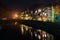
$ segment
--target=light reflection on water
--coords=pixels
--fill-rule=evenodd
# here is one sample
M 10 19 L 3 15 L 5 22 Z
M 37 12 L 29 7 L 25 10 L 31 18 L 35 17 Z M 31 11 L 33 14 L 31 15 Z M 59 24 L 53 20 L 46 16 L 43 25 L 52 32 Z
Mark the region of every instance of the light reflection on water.
M 54 36 L 42 30 L 34 28 L 21 24 L 20 23 L 21 34 L 24 35 L 25 35 L 25 38 L 27 36 L 32 39 L 39 40 L 53 40 L 54 38 Z

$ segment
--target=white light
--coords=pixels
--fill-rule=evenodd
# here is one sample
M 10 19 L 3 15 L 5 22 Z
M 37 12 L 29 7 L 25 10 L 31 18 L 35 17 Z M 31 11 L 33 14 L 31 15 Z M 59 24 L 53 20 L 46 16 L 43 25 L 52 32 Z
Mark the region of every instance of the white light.
M 37 10 L 34 12 L 37 13 Z
M 26 18 L 28 15 L 29 14 L 26 14 Z
M 41 12 L 41 9 L 38 9 L 38 12 Z
M 37 36 L 37 34 L 35 33 L 36 38 Z
M 45 34 L 43 34 L 42 37 L 47 37 L 47 35 Z
M 46 16 L 47 16 L 47 13 L 43 12 L 43 15 Z
M 46 33 L 45 36 L 46 37 L 47 37 Z
M 46 16 L 47 16 L 47 13 L 43 14 Z
M 38 38 L 41 39 L 41 37 L 42 36 L 38 35 Z
M 44 11 L 43 14 L 45 14 Z

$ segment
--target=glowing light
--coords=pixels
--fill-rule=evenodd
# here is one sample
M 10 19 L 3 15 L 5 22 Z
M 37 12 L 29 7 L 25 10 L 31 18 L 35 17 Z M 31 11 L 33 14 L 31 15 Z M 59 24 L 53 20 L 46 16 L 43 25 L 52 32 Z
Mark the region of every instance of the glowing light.
M 23 19 L 27 20 L 30 18 L 26 17 Z
M 41 17 L 40 17 L 36 20 L 41 21 L 42 21 Z
M 7 20 L 7 18 L 2 18 L 2 20 Z
M 54 9 L 52 5 L 52 22 L 54 22 Z
M 41 18 L 44 20 L 42 21 L 46 21 L 49 20 L 45 17 Z
M 55 6 L 54 7 L 54 14 L 58 14 L 59 10 L 59 6 L 57 5 Z
M 38 12 L 41 12 L 41 9 L 38 9 Z
M 24 25 L 23 24 L 19 25 L 21 26 L 21 31 L 23 35 L 24 32 L 24 28 L 23 30 L 24 26 L 23 28 Z
M 47 37 L 46 32 L 44 30 L 42 33 L 42 37 Z
M 45 14 L 44 11 L 43 14 Z
M 18 15 L 16 14 L 13 16 L 18 17 Z
M 34 12 L 37 13 L 37 10 Z
M 24 15 L 27 17 L 28 17 L 28 14 Z
M 43 14 L 46 16 L 47 16 L 47 13 Z
M 37 34 L 35 33 L 36 38 L 37 36 Z
M 46 16 L 48 16 L 46 15 L 48 14 L 43 12 L 43 15 Z
M 13 19 L 17 19 L 18 18 L 18 14 L 14 14 L 13 17 Z
M 41 32 L 41 30 L 39 29 L 36 31 Z
M 32 17 L 28 16 L 29 17 L 24 17 L 25 20 L 32 20 Z
M 17 22 L 15 22 L 15 25 L 17 25 Z
M 26 30 L 27 32 L 28 30 L 28 26 L 24 25 L 24 26 Z
M 38 38 L 41 39 L 41 37 L 42 36 L 38 35 Z

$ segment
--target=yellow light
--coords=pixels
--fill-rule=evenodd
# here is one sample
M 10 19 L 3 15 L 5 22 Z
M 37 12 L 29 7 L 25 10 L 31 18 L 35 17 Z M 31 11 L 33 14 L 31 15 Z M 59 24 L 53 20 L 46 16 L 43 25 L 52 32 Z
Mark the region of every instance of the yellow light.
M 28 16 L 29 17 L 24 17 L 25 20 L 32 20 L 32 17 Z
M 28 27 L 26 27 L 26 31 L 28 31 Z
M 21 31 L 23 35 L 24 31 L 23 27 L 24 29 L 23 24 L 19 25 L 21 26 Z
M 40 29 L 36 30 L 41 33 L 41 30 Z
M 41 17 L 37 17 L 39 18 L 37 19 L 38 21 L 42 21 Z
M 47 21 L 48 19 L 45 17 L 43 17 L 43 21 Z
M 29 29 L 32 29 L 32 27 L 29 27 Z
M 15 13 L 15 17 L 18 17 L 17 13 L 16 15 Z
M 13 16 L 13 19 L 17 19 L 18 17 L 17 13 L 16 15 L 15 13 Z
M 18 17 L 18 13 L 20 12 L 14 11 L 13 10 L 11 18 L 12 17 L 13 19 L 17 19 Z
M 20 19 L 24 19 L 24 17 L 20 17 Z
M 28 17 L 23 18 L 26 20 L 28 20 Z
M 24 25 L 24 26 L 26 30 L 27 32 L 28 30 L 28 26 Z

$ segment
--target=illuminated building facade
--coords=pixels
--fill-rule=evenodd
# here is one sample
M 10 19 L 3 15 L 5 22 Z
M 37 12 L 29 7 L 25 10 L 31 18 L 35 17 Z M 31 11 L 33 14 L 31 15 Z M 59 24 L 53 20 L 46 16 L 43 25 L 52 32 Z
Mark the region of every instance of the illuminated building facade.
M 28 9 L 20 13 L 19 19 L 26 20 L 33 20 L 42 21 L 47 22 L 45 21 L 52 22 L 58 22 L 59 18 L 58 14 L 59 15 L 60 14 L 59 11 L 59 7 L 60 9 L 59 5 L 53 5 L 55 6 L 44 7 L 40 8 L 40 7 L 32 9 Z
M 19 18 L 20 20 L 36 20 L 36 21 L 44 21 L 44 22 L 47 22 L 48 21 L 48 22 L 54 22 L 54 7 L 52 6 L 51 7 L 35 8 L 35 9 L 28 9 L 24 11 L 19 14 Z M 43 30 L 37 29 L 36 28 L 28 27 L 29 26 L 23 25 L 24 24 L 20 25 L 20 28 L 22 33 L 22 35 L 25 35 L 25 36 L 23 36 L 23 38 L 27 36 L 28 37 L 28 39 L 34 40 L 33 39 L 35 39 L 35 40 L 53 40 L 55 38 L 53 37 L 54 36 L 44 31 Z M 28 36 L 27 35 L 28 35 Z
M 60 20 L 60 15 L 59 10 L 60 12 L 59 7 L 58 5 L 54 5 L 56 6 L 45 7 L 41 8 L 29 9 L 24 11 L 20 13 L 19 18 L 21 20 L 32 20 L 41 21 L 48 22 L 46 21 L 51 22 L 59 22 Z M 23 27 L 21 26 L 22 35 L 23 34 L 27 35 L 25 34 L 28 33 L 32 39 L 31 40 L 34 38 L 37 40 L 53 40 L 54 39 L 53 35 L 50 34 L 44 31 L 39 29 L 33 28 L 29 27 L 31 28 L 27 27 L 29 26 L 23 25 Z
M 54 17 L 53 8 L 52 6 L 49 10 L 49 7 L 44 7 L 46 8 L 37 8 L 33 10 L 27 10 L 21 13 L 19 17 L 21 18 L 19 19 L 22 19 L 25 20 L 23 19 L 27 20 L 32 20 L 45 21 L 54 21 Z M 25 18 L 23 18 L 23 17 L 24 17 Z

